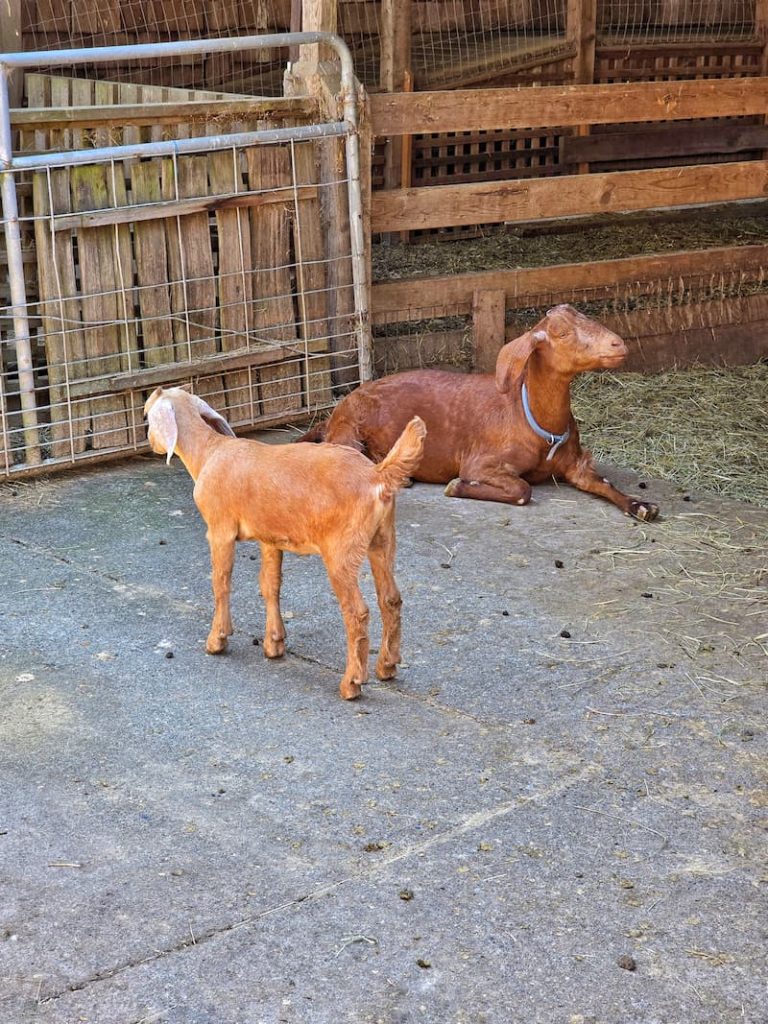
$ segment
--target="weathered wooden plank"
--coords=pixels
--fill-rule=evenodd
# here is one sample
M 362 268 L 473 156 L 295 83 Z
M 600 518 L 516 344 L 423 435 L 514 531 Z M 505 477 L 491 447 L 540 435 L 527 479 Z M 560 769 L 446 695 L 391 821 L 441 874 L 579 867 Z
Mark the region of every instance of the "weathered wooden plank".
M 177 359 L 189 360 L 216 352 L 214 267 L 210 232 L 207 213 L 200 213 L 181 218 L 165 219 L 168 262 L 171 274 L 171 304 L 174 317 L 174 334 Z M 174 160 L 165 158 L 162 162 L 161 186 L 164 200 L 208 196 L 207 157 L 185 156 Z M 205 394 L 220 393 L 222 382 L 204 381 Z
M 418 278 L 375 283 L 372 288 L 372 316 L 374 323 L 381 323 L 470 314 L 475 290 L 501 289 L 506 294 L 508 305 L 530 306 L 565 300 L 561 297 L 578 295 L 586 299 L 597 300 L 615 295 L 618 288 L 633 285 L 641 295 L 645 284 L 654 289 L 658 282 L 672 278 L 686 280 L 695 279 L 716 281 L 721 277 L 743 277 L 747 280 L 761 279 L 768 264 L 768 245 L 754 245 L 637 256 L 614 260 Z
M 134 223 L 134 237 L 138 302 L 140 311 L 145 366 L 152 366 L 172 361 L 174 354 L 174 342 L 168 281 L 169 276 L 165 226 L 160 220 Z M 131 166 L 133 203 L 159 203 L 162 197 L 161 164 L 156 160 L 134 162 Z
M 493 89 L 377 94 L 370 96 L 372 127 L 375 136 L 508 128 L 512 126 L 549 127 L 648 121 L 680 120 L 707 117 L 727 117 L 763 114 L 768 105 L 768 76 L 710 81 L 646 82 L 629 84 L 548 86 L 534 89 Z
M 117 392 L 144 391 L 160 385 L 233 371 L 241 371 L 273 364 L 277 361 L 295 356 L 294 347 L 270 347 L 255 349 L 242 348 L 235 351 L 197 358 L 190 361 L 173 362 L 144 369 L 119 373 L 97 381 L 82 380 L 71 383 L 71 394 L 79 398 L 102 394 L 106 390 Z
M 768 296 L 763 293 L 736 298 L 675 306 L 659 310 L 640 309 L 601 318 L 603 322 L 627 340 L 630 355 L 621 370 L 651 372 L 702 364 L 735 366 L 753 363 L 768 356 Z
M 251 235 L 249 219 L 245 207 L 234 209 L 219 207 L 216 214 L 218 242 L 218 270 L 217 277 L 219 320 L 222 353 L 247 348 L 251 341 L 251 322 L 253 307 Z M 223 380 L 229 419 L 232 424 L 252 423 L 259 414 L 258 389 L 249 369 L 238 370 L 225 374 Z M 240 156 L 228 151 L 209 155 L 209 175 L 211 190 L 218 198 L 243 188 Z
M 293 146 L 293 172 L 295 185 L 293 211 L 294 250 L 296 257 L 297 310 L 299 321 L 299 335 L 306 345 L 305 366 L 306 380 L 304 390 L 306 404 L 311 408 L 325 407 L 332 400 L 330 359 L 327 354 L 330 346 L 330 334 L 328 320 L 328 286 L 325 258 L 325 244 L 319 199 L 299 203 L 298 197 L 300 190 L 316 186 L 319 170 L 316 149 L 314 143 L 298 143 Z
M 81 305 L 88 377 L 98 377 L 129 368 L 123 357 L 120 321 L 125 314 L 121 306 L 122 277 L 117 261 L 118 248 L 115 243 L 114 228 L 82 229 L 76 233 L 80 274 Z M 125 400 L 122 396 L 105 396 L 93 400 L 90 407 L 92 436 L 91 445 L 95 448 L 108 448 L 125 445 L 130 441 Z M 85 165 L 70 169 L 73 208 L 83 210 L 95 210 L 112 205 L 106 166 Z
M 624 171 L 536 180 L 467 184 L 377 192 L 372 199 L 372 231 L 381 232 L 533 220 L 616 212 L 626 212 L 762 198 L 768 190 L 768 161 L 746 161 L 659 169 Z
M 266 193 L 258 195 L 239 195 L 235 193 L 227 194 L 229 190 L 225 190 L 223 194 L 208 198 L 194 198 L 163 201 L 159 200 L 150 207 L 137 204 L 101 213 L 79 214 L 56 218 L 54 230 L 70 230 L 83 227 L 95 227 L 116 224 L 135 223 L 163 219 L 176 216 L 183 217 L 201 213 L 240 208 L 261 206 L 271 203 L 286 203 L 286 195 L 279 193 Z M 317 198 L 318 190 L 317 185 L 305 185 L 296 190 L 296 200 L 301 201 Z
M 506 292 L 502 289 L 478 289 L 473 293 L 472 316 L 472 337 L 474 353 L 474 368 L 477 372 L 490 373 L 494 370 L 498 353 L 505 341 Z
M 300 353 L 296 330 L 291 271 L 291 192 L 292 177 L 288 149 L 284 146 L 269 145 L 250 148 L 246 151 L 249 188 L 255 191 L 278 191 L 285 197 L 285 204 L 275 203 L 252 209 L 250 213 L 251 247 L 253 266 L 253 304 L 252 329 L 256 338 L 281 349 L 288 342 Z M 270 415 L 302 407 L 302 360 L 298 358 L 263 369 L 260 373 L 260 399 L 263 414 Z
M 629 132 L 613 132 L 585 137 L 564 136 L 561 145 L 562 162 L 566 163 L 619 161 L 624 160 L 653 160 L 666 157 L 677 157 L 721 153 L 728 154 L 768 148 L 768 127 L 763 125 L 723 124 L 673 125 L 651 128 L 639 127 Z
M 72 402 L 67 385 L 68 381 L 86 374 L 84 338 L 80 326 L 81 316 L 72 239 L 68 236 L 54 237 L 50 229 L 50 221 L 43 219 L 50 214 L 52 204 L 55 211 L 70 209 L 69 172 L 65 169 L 52 169 L 49 180 L 44 172 L 33 176 L 33 205 L 35 216 L 35 240 L 37 253 L 38 281 L 48 377 L 51 430 L 50 457 L 56 457 L 85 451 L 89 418 L 87 402 Z
M 98 125 L 117 126 L 159 124 L 176 124 L 182 121 L 216 121 L 220 125 L 223 118 L 250 116 L 279 119 L 310 116 L 317 110 L 317 100 L 306 97 L 278 98 L 268 98 L 152 103 L 137 104 L 124 102 L 103 107 L 93 106 L 45 107 L 36 100 L 35 107 L 11 110 L 11 127 L 28 129 L 35 128 L 92 127 Z M 123 90 L 126 83 L 119 83 L 119 89 Z M 46 78 L 50 76 L 33 76 L 37 78 Z M 117 83 L 102 83 L 113 86 Z

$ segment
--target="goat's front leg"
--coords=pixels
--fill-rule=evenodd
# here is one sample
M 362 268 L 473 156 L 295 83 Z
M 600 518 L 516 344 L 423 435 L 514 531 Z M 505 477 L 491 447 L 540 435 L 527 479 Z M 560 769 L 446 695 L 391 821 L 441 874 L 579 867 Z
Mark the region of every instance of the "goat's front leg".
M 358 576 L 362 557 L 352 565 L 348 561 L 341 563 L 336 558 L 323 556 L 330 581 L 339 603 L 345 627 L 347 639 L 347 658 L 345 672 L 340 684 L 340 694 L 343 699 L 351 700 L 360 696 L 362 685 L 366 682 L 368 675 L 369 639 L 368 633 L 369 612 L 359 587 Z
M 285 642 L 286 632 L 280 609 L 280 595 L 283 551 L 272 545 L 261 543 L 261 565 L 259 577 L 260 590 L 265 603 L 266 617 L 264 641 L 264 652 L 267 658 L 279 658 L 285 654 Z
M 530 485 L 514 472 L 512 468 L 499 460 L 477 458 L 464 461 L 460 467 L 460 476 L 449 482 L 445 489 L 445 496 L 490 501 L 516 505 L 526 505 L 530 501 L 532 490 Z
M 627 515 L 643 521 L 651 521 L 657 518 L 660 509 L 656 504 L 631 497 L 618 490 L 606 479 L 600 476 L 593 463 L 589 453 L 583 452 L 577 460 L 561 469 L 564 479 L 579 490 L 599 496 L 613 503 Z
M 400 660 L 401 614 L 402 599 L 394 577 L 395 535 L 395 507 L 393 502 L 371 543 L 368 554 L 373 575 L 382 622 L 382 641 L 376 665 L 376 674 L 379 679 L 386 680 L 394 677 Z
M 214 616 L 210 632 L 206 642 L 206 651 L 210 654 L 224 653 L 227 646 L 227 639 L 233 632 L 230 610 L 231 576 L 234 561 L 236 538 L 228 532 L 222 533 L 209 528 L 207 535 L 211 555 L 212 583 L 215 605 Z

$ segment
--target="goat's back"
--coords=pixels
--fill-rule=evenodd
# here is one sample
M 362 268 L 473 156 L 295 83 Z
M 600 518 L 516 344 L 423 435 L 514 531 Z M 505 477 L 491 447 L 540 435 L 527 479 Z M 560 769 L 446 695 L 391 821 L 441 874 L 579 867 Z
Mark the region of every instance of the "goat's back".
M 392 375 L 364 384 L 340 402 L 326 424 L 325 440 L 333 444 L 362 446 L 374 461 L 380 461 L 391 448 L 411 417 L 418 416 L 424 421 L 427 431 L 421 463 L 413 474 L 415 480 L 443 484 L 457 475 L 462 457 L 477 443 L 479 435 L 499 444 L 515 400 L 498 392 L 493 375 L 476 375 L 436 370 L 415 370 Z
M 369 530 L 369 522 L 384 512 L 384 502 L 380 501 L 376 467 L 364 456 L 352 449 L 329 444 L 307 445 L 269 445 L 254 440 L 222 438 L 204 465 L 195 484 L 194 498 L 206 522 L 229 522 L 240 540 L 260 540 L 302 553 L 319 553 L 324 538 L 349 530 Z

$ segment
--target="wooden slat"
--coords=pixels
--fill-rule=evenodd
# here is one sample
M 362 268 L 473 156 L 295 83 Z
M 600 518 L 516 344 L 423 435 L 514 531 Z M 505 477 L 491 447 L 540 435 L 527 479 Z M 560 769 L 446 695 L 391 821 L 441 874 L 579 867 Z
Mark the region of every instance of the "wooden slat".
M 535 305 L 557 300 L 558 296 L 581 293 L 585 299 L 599 299 L 613 296 L 617 288 L 635 283 L 642 294 L 642 282 L 653 283 L 670 278 L 688 279 L 692 277 L 717 280 L 721 275 L 742 275 L 749 280 L 759 278 L 768 263 L 768 244 L 667 253 L 619 259 L 513 270 L 487 271 L 454 275 L 446 275 L 374 283 L 372 290 L 372 316 L 375 324 L 452 315 L 470 314 L 475 290 L 501 289 L 506 293 L 508 304 Z
M 115 242 L 114 228 L 105 227 L 78 231 L 77 236 L 82 313 L 88 377 L 101 376 L 128 368 L 122 349 L 121 329 L 118 322 L 124 315 L 120 300 L 122 282 L 121 271 L 117 261 L 118 249 Z M 125 445 L 130 441 L 125 400 L 120 396 L 105 396 L 91 403 L 92 448 L 108 448 Z M 104 166 L 86 165 L 69 169 L 74 208 L 89 210 L 111 206 L 110 185 L 107 179 L 108 168 Z
M 511 126 L 547 127 L 754 115 L 763 114 L 768 105 L 768 76 L 745 79 L 726 79 L 714 81 L 651 82 L 624 84 L 555 86 L 533 89 L 495 89 L 379 94 L 370 96 L 372 125 L 374 136 L 507 128 Z
M 219 209 L 216 214 L 218 242 L 218 269 L 217 280 L 222 353 L 247 347 L 250 340 L 249 330 L 253 306 L 251 238 L 249 218 L 245 209 Z M 257 390 L 249 369 L 237 369 L 224 375 L 223 381 L 229 419 L 234 425 L 253 421 L 259 414 Z M 234 160 L 232 152 L 220 152 L 209 155 L 209 175 L 212 192 L 221 195 L 243 187 L 239 172 L 239 161 Z
M 505 341 L 505 326 L 506 294 L 503 289 L 479 289 L 474 292 L 472 308 L 472 335 L 474 354 L 474 368 L 477 372 L 488 373 L 493 372 L 498 354 Z
M 214 278 L 214 266 L 208 215 L 204 213 L 166 220 L 166 235 L 172 284 L 171 293 L 177 359 L 196 358 L 216 352 L 215 321 L 216 292 Z M 174 161 L 170 159 L 163 160 L 162 189 L 164 200 L 195 198 L 208 195 L 207 156 L 183 156 Z M 204 382 L 204 396 L 214 394 L 218 400 L 221 390 L 221 382 L 212 379 Z
M 142 325 L 144 357 L 145 365 L 150 366 L 170 362 L 174 355 L 174 342 L 168 281 L 168 263 L 166 243 L 166 227 L 161 221 L 135 222 L 134 231 L 137 282 L 139 286 L 137 292 Z M 134 203 L 159 203 L 162 197 L 161 176 L 161 164 L 156 160 L 135 162 L 132 166 L 132 197 Z
M 83 402 L 69 403 L 67 381 L 86 374 L 84 337 L 79 327 L 81 316 L 72 237 L 53 237 L 49 223 L 43 218 L 50 213 L 51 199 L 56 213 L 71 208 L 68 169 L 52 169 L 50 183 L 43 172 L 33 177 L 33 192 L 39 289 L 49 387 L 51 430 L 51 458 L 85 451 L 88 426 L 88 404 Z
M 561 152 L 563 162 L 568 163 L 632 160 L 652 160 L 668 157 L 677 157 L 721 153 L 728 154 L 768 148 L 768 127 L 761 125 L 727 124 L 711 124 L 673 125 L 651 128 L 639 128 L 631 132 L 614 132 L 586 137 L 567 136 L 562 139 Z
M 768 190 L 768 161 L 746 161 L 721 164 L 604 173 L 517 182 L 465 184 L 378 192 L 372 197 L 372 231 L 385 232 L 453 226 L 513 222 L 608 213 L 617 213 L 762 198 Z
M 47 129 L 78 126 L 89 127 L 100 124 L 123 126 L 127 125 L 174 124 L 183 121 L 213 120 L 246 115 L 279 119 L 312 115 L 318 106 L 316 100 L 303 97 L 265 98 L 133 104 L 126 103 L 107 106 L 39 107 L 11 110 L 11 127 L 28 129 L 39 127 Z
M 169 218 L 176 216 L 183 217 L 201 213 L 230 209 L 261 206 L 272 203 L 294 204 L 294 200 L 317 199 L 318 190 L 316 185 L 307 185 L 298 189 L 296 195 L 293 190 L 285 189 L 270 193 L 238 195 L 234 193 L 218 195 L 210 198 L 202 197 L 164 201 L 159 200 L 149 207 L 137 204 L 101 213 L 82 214 L 65 216 L 56 219 L 54 229 L 67 231 L 75 228 L 104 226 L 113 224 L 136 223 Z
M 301 203 L 297 202 L 300 188 L 312 187 L 318 177 L 316 146 L 307 142 L 294 145 L 294 177 L 296 185 L 296 199 L 293 210 L 294 251 L 296 255 L 297 314 L 299 319 L 299 333 L 307 347 L 307 368 L 308 378 L 305 388 L 305 402 L 311 408 L 327 406 L 332 399 L 331 384 L 330 359 L 326 354 L 330 345 L 330 334 L 328 322 L 328 287 L 325 258 L 325 244 L 319 199 Z
M 145 391 L 160 385 L 233 371 L 240 371 L 274 364 L 282 360 L 297 357 L 297 347 L 278 346 L 258 350 L 242 348 L 232 352 L 218 354 L 185 361 L 179 361 L 139 370 L 115 374 L 99 380 L 74 382 L 71 386 L 71 394 L 79 398 L 100 395 L 108 391 L 118 392 Z
M 253 330 L 256 337 L 278 347 L 286 343 L 295 344 L 297 340 L 291 276 L 291 214 L 282 204 L 271 204 L 253 209 L 250 214 L 251 246 L 253 265 Z M 260 371 L 260 393 L 262 413 L 269 415 L 301 407 L 302 362 L 298 358 Z M 251 148 L 246 151 L 249 187 L 253 191 L 282 188 L 291 183 L 291 169 L 287 147 L 270 145 Z

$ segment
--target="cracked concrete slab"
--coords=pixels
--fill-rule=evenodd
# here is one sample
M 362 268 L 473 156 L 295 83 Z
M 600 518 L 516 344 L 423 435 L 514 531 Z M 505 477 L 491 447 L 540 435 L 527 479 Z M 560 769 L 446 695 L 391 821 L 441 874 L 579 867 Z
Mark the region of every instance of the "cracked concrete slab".
M 225 658 L 203 653 L 211 610 L 205 537 L 183 469 L 138 458 L 113 468 L 0 487 L 0 543 L 5 567 L 0 664 L 0 1016 L 11 1023 L 392 1024 L 399 1022 L 622 1024 L 763 1024 L 766 986 L 766 622 L 765 565 L 768 518 L 765 511 L 648 483 L 666 518 L 650 526 L 625 519 L 612 507 L 564 488 L 537 488 L 535 505 L 522 509 L 444 499 L 440 489 L 419 484 L 398 498 L 398 578 L 404 597 L 404 665 L 394 683 L 370 683 L 361 701 L 347 705 L 336 696 L 344 655 L 341 619 L 319 559 L 286 558 L 284 596 L 290 654 L 270 663 L 254 643 L 263 626 L 256 546 L 239 546 L 232 599 L 236 633 Z M 370 577 L 365 575 L 375 645 L 379 629 Z

